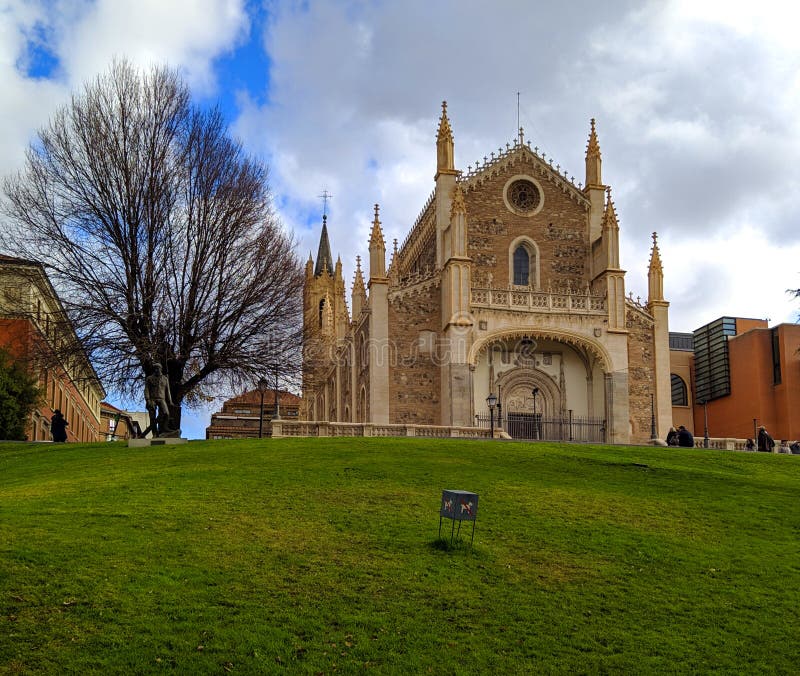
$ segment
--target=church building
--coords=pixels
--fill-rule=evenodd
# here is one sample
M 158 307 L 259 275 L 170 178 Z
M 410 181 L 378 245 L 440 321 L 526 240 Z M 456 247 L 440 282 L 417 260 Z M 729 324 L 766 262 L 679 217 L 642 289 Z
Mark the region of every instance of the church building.
M 325 216 L 317 256 L 307 261 L 304 295 L 305 354 L 302 416 L 311 421 L 471 427 L 488 413 L 487 400 L 497 399 L 508 434 L 515 436 L 512 421 L 528 416 L 541 422 L 579 419 L 600 422 L 603 440 L 612 443 L 638 443 L 665 434 L 672 421 L 668 309 L 663 293 L 663 273 L 655 232 L 648 271 L 649 291 L 646 303 L 627 297 L 619 252 L 620 229 L 610 189 L 602 180 L 600 144 L 592 119 L 585 156 L 585 185 L 573 181 L 520 135 L 466 172 L 455 167 L 453 134 L 444 102 L 436 139 L 434 189 L 400 247 L 395 240 L 389 263 L 377 204 L 368 245 L 368 278 L 358 260 L 348 308 L 340 258 L 334 265 Z

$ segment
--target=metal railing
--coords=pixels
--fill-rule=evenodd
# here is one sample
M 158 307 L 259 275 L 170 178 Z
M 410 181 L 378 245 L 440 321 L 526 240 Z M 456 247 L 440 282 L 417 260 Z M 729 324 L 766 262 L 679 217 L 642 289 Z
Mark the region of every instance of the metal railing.
M 499 417 L 494 415 L 494 425 L 496 429 L 502 428 L 512 439 L 606 443 L 606 423 L 604 419 L 573 415 L 572 411 L 568 411 L 564 416 L 544 416 L 540 414 L 508 412 Z M 491 417 L 487 414 L 479 414 L 475 416 L 477 428 L 489 428 L 491 424 Z

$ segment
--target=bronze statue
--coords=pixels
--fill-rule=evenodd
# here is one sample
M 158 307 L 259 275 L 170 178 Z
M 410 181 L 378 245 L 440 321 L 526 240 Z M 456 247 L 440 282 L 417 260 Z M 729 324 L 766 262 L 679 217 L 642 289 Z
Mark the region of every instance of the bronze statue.
M 142 435 L 146 435 L 147 431 L 152 431 L 154 437 L 168 436 L 176 431 L 170 427 L 170 406 L 173 406 L 168 377 L 162 374 L 162 367 L 158 363 L 154 365 L 154 372 L 145 379 L 145 398 L 146 406 L 149 416 L 150 426 Z

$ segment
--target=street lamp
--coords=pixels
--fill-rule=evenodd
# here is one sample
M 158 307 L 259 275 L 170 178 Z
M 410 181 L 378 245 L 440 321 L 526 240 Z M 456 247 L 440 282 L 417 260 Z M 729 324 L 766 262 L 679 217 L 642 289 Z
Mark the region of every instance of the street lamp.
M 502 413 L 501 386 L 498 385 L 497 406 L 497 414 L 498 428 L 502 429 L 503 426 Z
M 486 400 L 486 402 L 490 410 L 490 433 L 492 440 L 494 437 L 494 410 L 497 403 L 497 397 L 492 393 L 490 393 Z
M 657 437 L 655 416 L 654 407 L 654 397 L 653 393 L 650 393 L 651 405 L 651 439 L 656 439 Z
M 707 418 L 707 401 L 703 400 L 699 402 L 703 407 L 704 411 L 704 448 L 708 449 L 709 447 L 708 419 Z
M 273 420 L 279 420 L 281 419 L 279 407 L 279 391 L 278 387 L 279 379 L 279 373 L 277 363 L 275 369 L 275 374 L 274 411 Z
M 534 438 L 538 440 L 540 437 L 540 433 L 538 421 L 537 406 L 536 402 L 539 391 L 539 387 L 534 387 L 532 391 L 533 401 L 533 408 L 534 430 Z
M 268 388 L 269 384 L 265 378 L 260 378 L 257 384 L 257 387 L 260 393 L 260 404 L 259 427 L 259 431 L 258 438 L 261 439 L 263 435 L 263 420 L 264 400 L 264 396 L 265 392 Z

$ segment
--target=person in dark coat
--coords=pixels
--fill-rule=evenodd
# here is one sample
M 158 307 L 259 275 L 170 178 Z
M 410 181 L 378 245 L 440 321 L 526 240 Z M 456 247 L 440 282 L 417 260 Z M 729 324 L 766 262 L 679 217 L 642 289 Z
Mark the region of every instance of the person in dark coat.
M 68 423 L 58 408 L 56 409 L 53 414 L 50 425 L 52 438 L 54 442 L 60 442 L 62 443 L 67 441 L 67 436 L 66 429 Z
M 772 453 L 775 446 L 775 442 L 764 426 L 760 426 L 758 434 L 757 447 L 758 452 L 765 452 Z
M 678 434 L 674 427 L 670 427 L 668 433 L 666 437 L 666 444 L 669 446 L 678 446 L 679 443 Z
M 678 445 L 681 447 L 693 448 L 695 444 L 693 436 L 685 427 L 681 425 L 678 429 Z

